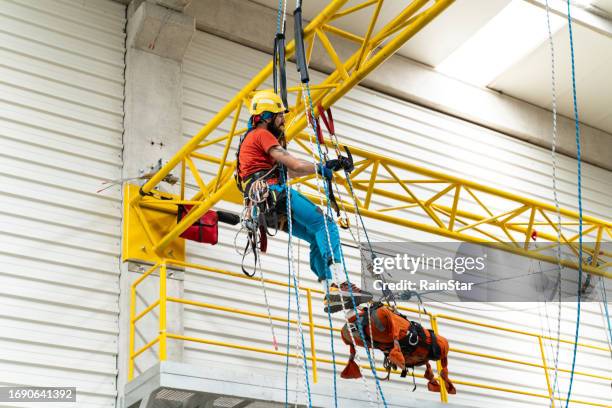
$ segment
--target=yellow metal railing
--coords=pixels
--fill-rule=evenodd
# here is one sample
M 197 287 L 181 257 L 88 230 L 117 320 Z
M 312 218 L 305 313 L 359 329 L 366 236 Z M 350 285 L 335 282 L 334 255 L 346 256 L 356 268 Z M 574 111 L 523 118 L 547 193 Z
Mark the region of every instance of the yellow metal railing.
M 166 284 L 168 265 L 185 268 L 189 268 L 240 279 L 255 280 L 242 274 L 185 262 L 165 259 L 150 268 L 131 284 L 130 309 L 129 365 L 128 379 L 132 380 L 134 376 L 136 358 L 159 343 L 157 356 L 160 362 L 167 360 L 167 339 L 174 339 L 261 353 L 298 358 L 297 354 L 253 346 L 187 336 L 177 333 L 167 333 L 167 303 L 171 302 L 256 318 L 267 319 L 269 315 L 247 310 L 168 296 Z M 541 368 L 545 377 L 547 388 L 547 393 L 538 393 L 524 390 L 462 380 L 454 378 L 453 383 L 460 385 L 552 400 L 554 406 L 554 401 L 565 401 L 565 399 L 554 396 L 548 372 L 554 368 L 548 367 L 543 340 L 557 340 L 555 338 L 535 333 L 443 314 L 422 313 L 428 316 L 433 332 L 439 334 L 438 321 L 445 320 L 530 337 L 536 340 L 540 351 L 542 364 L 469 350 L 451 347 L 450 351 L 489 360 L 493 360 L 525 366 Z M 306 323 L 310 340 L 310 355 L 305 357 L 311 362 L 312 377 L 315 384 L 318 380 L 318 363 L 332 363 L 332 360 L 317 357 L 315 337 L 315 330 L 330 330 L 330 326 L 314 323 L 312 302 L 313 294 L 324 295 L 321 290 L 303 287 L 298 287 L 299 291 L 306 295 L 308 319 Z M 159 334 L 136 351 L 135 344 L 136 323 L 156 307 L 159 307 Z M 138 285 L 159 269 L 159 298 L 138 313 L 136 309 L 136 297 Z M 574 371 L 575 375 L 612 382 L 612 377 L 581 371 Z M 578 346 L 607 353 L 610 352 L 607 348 L 592 344 L 577 342 Z M 603 407 L 611 406 L 592 401 L 570 399 L 571 403 Z M 271 316 L 272 320 L 297 325 L 297 320 L 275 316 Z M 271 279 L 265 279 L 265 283 L 285 287 L 294 287 L 287 283 Z M 448 403 L 448 396 L 444 386 L 441 386 L 440 400 Z M 418 309 L 406 307 L 400 307 L 402 311 L 421 313 Z M 441 365 L 437 361 L 438 381 L 443 385 L 444 380 L 440 377 Z M 561 343 L 574 344 L 571 340 L 560 339 Z M 570 370 L 558 368 L 560 372 L 568 373 Z M 339 328 L 331 328 L 335 332 L 340 332 Z M 382 367 L 377 371 L 385 371 Z M 423 377 L 420 373 L 415 376 Z

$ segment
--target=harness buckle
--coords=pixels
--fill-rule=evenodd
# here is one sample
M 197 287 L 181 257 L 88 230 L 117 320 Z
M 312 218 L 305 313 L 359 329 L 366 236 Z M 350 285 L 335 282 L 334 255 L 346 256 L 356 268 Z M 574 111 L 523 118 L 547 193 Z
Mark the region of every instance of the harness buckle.
M 412 332 L 411 331 L 408 337 L 408 342 L 410 346 L 414 346 L 418 344 L 418 336 L 416 333 Z M 416 339 L 414 342 L 411 340 L 414 336 Z
M 337 222 L 340 228 L 345 229 L 345 230 L 350 228 L 350 223 L 348 217 L 338 217 L 338 218 Z

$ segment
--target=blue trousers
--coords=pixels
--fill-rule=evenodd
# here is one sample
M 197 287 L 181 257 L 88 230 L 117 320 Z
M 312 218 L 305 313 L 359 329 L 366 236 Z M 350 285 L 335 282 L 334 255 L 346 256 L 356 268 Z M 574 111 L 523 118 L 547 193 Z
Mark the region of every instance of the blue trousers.
M 310 246 L 310 268 L 317 276 L 319 280 L 332 280 L 332 274 L 329 265 L 333 262 L 341 262 L 339 233 L 335 222 L 329 217 L 327 217 L 327 224 L 332 250 L 330 252 L 329 244 L 325 227 L 325 217 L 320 209 L 298 191 L 290 190 L 292 217 L 292 235 L 304 240 L 308 242 Z M 280 192 L 287 186 L 271 185 L 270 189 Z

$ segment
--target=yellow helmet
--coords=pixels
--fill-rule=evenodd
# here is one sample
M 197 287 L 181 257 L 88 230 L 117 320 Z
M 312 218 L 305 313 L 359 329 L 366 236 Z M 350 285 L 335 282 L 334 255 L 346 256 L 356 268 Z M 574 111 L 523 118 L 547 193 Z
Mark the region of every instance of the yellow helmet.
M 249 111 L 251 115 L 258 115 L 266 111 L 270 112 L 275 113 L 285 112 L 285 108 L 281 99 L 277 94 L 270 90 L 264 90 L 262 91 L 258 91 L 253 97 L 249 106 Z

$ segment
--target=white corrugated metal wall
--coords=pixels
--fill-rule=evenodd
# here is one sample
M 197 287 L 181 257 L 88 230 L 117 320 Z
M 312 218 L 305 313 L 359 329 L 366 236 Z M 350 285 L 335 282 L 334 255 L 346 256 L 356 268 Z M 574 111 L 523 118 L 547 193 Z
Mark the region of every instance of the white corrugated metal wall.
M 380 153 L 530 197 L 552 201 L 550 152 L 546 150 L 459 120 L 360 87 L 355 89 L 335 106 L 334 114 L 338 136 L 347 143 L 372 149 Z M 232 97 L 270 58 L 265 54 L 202 32 L 198 32 L 184 61 L 184 91 L 183 130 L 186 141 Z M 185 317 L 185 335 L 271 348 L 270 331 L 266 321 L 235 317 L 228 321 L 226 314 L 187 307 Z M 450 372 L 458 379 L 545 393 L 546 385 L 541 369 L 478 359 L 455 353 L 451 355 Z M 191 271 L 186 274 L 185 298 L 266 313 L 260 286 L 203 272 Z M 442 321 L 441 330 L 454 347 L 540 362 L 539 350 L 533 340 L 509 335 L 501 336 L 483 329 L 468 331 L 461 326 Z M 545 322 L 536 305 L 528 304 L 480 305 L 430 305 L 430 312 L 443 312 L 540 333 Z M 249 367 L 273 367 L 282 372 L 285 359 L 193 343 L 185 343 L 185 361 L 197 364 L 212 360 Z M 612 219 L 612 173 L 589 165 L 583 165 L 585 212 L 605 219 Z M 188 245 L 191 261 L 236 272 L 240 272 L 240 260 L 233 248 L 235 229 L 223 227 L 220 233 L 220 243 L 215 247 Z M 509 407 L 548 406 L 547 400 L 458 385 L 459 394 L 451 397 L 451 401 L 484 407 L 492 405 Z M 283 281 L 287 279 L 286 238 L 272 238 L 262 263 L 266 277 Z M 560 199 L 563 207 L 576 209 L 576 161 L 566 157 L 560 157 Z M 585 304 L 583 308 L 582 340 L 606 346 L 600 311 L 596 304 Z M 405 229 L 390 229 L 388 224 L 365 220 L 375 240 L 440 240 L 424 233 Z M 573 397 L 580 399 L 610 401 L 609 383 L 576 376 Z M 612 370 L 609 356 L 603 353 L 584 352 L 578 355 L 577 369 L 608 375 Z M 269 287 L 273 315 L 286 316 L 287 299 L 285 290 Z M 568 302 L 563 311 L 562 330 L 566 338 L 573 338 L 575 305 Z M 323 332 L 317 332 L 318 357 L 329 358 L 329 341 Z M 388 392 L 409 392 L 412 385 L 395 381 L 383 386 Z M 305 261 L 300 266 L 305 285 L 318 287 Z M 418 380 L 417 397 L 435 399 L 436 395 L 426 391 L 423 380 Z M 353 271 L 359 271 L 359 259 L 354 251 L 348 250 L 347 259 Z M 346 360 L 346 347 L 338 341 L 336 345 L 341 370 Z M 325 324 L 328 320 L 317 300 L 314 311 L 318 323 Z M 322 380 L 330 382 L 331 365 L 321 364 Z M 562 365 L 569 369 L 570 355 L 566 348 L 562 355 Z M 549 307 L 550 325 L 554 331 L 556 307 Z M 567 375 L 561 375 L 561 392 L 567 391 Z M 276 325 L 276 332 L 280 339 L 285 337 L 283 325 Z M 302 261 L 307 260 L 307 249 L 302 244 L 300 254 Z M 239 207 L 223 203 L 218 206 L 239 211 Z M 218 153 L 223 146 L 215 144 L 210 151 Z M 334 325 L 339 328 L 343 321 L 337 316 Z M 552 352 L 547 344 L 548 359 L 552 363 Z M 247 117 L 244 113 L 239 126 L 244 126 Z M 202 164 L 203 171 L 209 173 L 211 169 Z M 225 123 L 222 130 L 228 131 L 230 124 Z
M 120 178 L 122 141 L 125 6 L 109 0 L 0 0 L 0 192 L 0 356 L 0 385 L 77 386 L 78 403 L 65 405 L 84 407 L 115 407 L 118 343 L 119 252 L 121 212 L 121 196 L 118 187 L 97 195 L 103 180 Z

